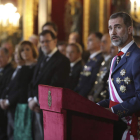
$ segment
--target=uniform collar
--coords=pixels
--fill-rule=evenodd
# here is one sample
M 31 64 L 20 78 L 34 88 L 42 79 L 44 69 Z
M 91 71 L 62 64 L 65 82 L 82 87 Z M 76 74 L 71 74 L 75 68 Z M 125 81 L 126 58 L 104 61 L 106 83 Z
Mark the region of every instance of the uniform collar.
M 94 53 L 90 55 L 90 59 L 92 59 L 102 51 L 100 50 L 96 52 L 94 52 Z
M 123 57 L 130 47 L 134 42 L 134 40 L 133 40 L 130 42 L 124 47 L 120 50 L 118 51 L 122 51 L 124 54 L 121 56 Z
M 111 57 L 111 55 L 103 55 L 105 61 L 108 61 Z
M 70 63 L 70 67 L 72 67 L 82 59 L 81 57 L 79 58 L 74 62 Z

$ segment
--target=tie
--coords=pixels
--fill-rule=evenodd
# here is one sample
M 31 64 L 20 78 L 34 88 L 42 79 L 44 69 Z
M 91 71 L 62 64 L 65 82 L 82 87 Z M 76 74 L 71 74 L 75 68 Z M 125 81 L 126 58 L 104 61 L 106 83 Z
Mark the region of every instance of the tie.
M 124 53 L 121 51 L 119 51 L 117 55 L 117 64 L 120 62 L 121 58 L 121 57 Z
M 40 75 L 40 74 L 42 70 L 42 69 L 47 61 L 49 57 L 50 56 L 45 56 L 42 61 L 40 65 L 39 72 L 38 70 L 38 75 Z

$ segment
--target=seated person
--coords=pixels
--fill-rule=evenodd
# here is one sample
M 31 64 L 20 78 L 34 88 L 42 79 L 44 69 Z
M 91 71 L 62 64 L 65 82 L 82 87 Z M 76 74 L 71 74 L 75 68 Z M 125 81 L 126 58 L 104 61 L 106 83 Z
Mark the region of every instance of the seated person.
M 67 47 L 66 52 L 66 56 L 69 58 L 70 62 L 70 70 L 69 77 L 66 83 L 65 87 L 70 89 L 73 90 L 74 90 L 74 89 L 77 85 L 79 80 L 80 74 L 80 73 L 82 70 L 83 64 L 81 56 L 82 54 L 82 46 L 81 48 L 80 44 L 76 43 L 71 43 L 73 44 L 69 44 Z
M 66 51 L 67 43 L 64 41 L 60 41 L 62 42 L 58 42 L 57 47 L 60 52 L 61 53 L 66 56 Z

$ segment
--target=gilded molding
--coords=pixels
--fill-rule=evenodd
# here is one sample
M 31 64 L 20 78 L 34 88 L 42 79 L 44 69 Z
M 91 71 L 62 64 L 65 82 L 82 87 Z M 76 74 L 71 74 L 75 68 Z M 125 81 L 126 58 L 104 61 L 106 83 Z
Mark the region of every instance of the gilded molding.
M 84 5 L 83 10 L 84 8 L 83 13 L 83 42 L 86 50 L 87 46 L 87 39 L 89 32 L 89 24 L 90 12 L 89 14 L 90 10 L 90 0 L 84 0 L 84 2 L 83 7 Z
M 99 0 L 99 31 L 102 33 L 104 33 L 104 0 Z
M 34 0 L 24 0 L 23 3 L 24 7 L 23 5 L 24 9 L 23 7 L 23 36 L 24 40 L 26 40 L 33 34 L 33 30 L 34 16 Z

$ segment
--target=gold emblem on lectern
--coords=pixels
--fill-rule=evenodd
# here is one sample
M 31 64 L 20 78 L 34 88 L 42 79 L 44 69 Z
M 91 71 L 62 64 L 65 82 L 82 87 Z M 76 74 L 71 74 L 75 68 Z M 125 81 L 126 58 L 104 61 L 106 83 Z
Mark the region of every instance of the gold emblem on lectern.
M 48 94 L 48 103 L 49 109 L 51 107 L 52 103 L 51 91 L 49 89 Z

